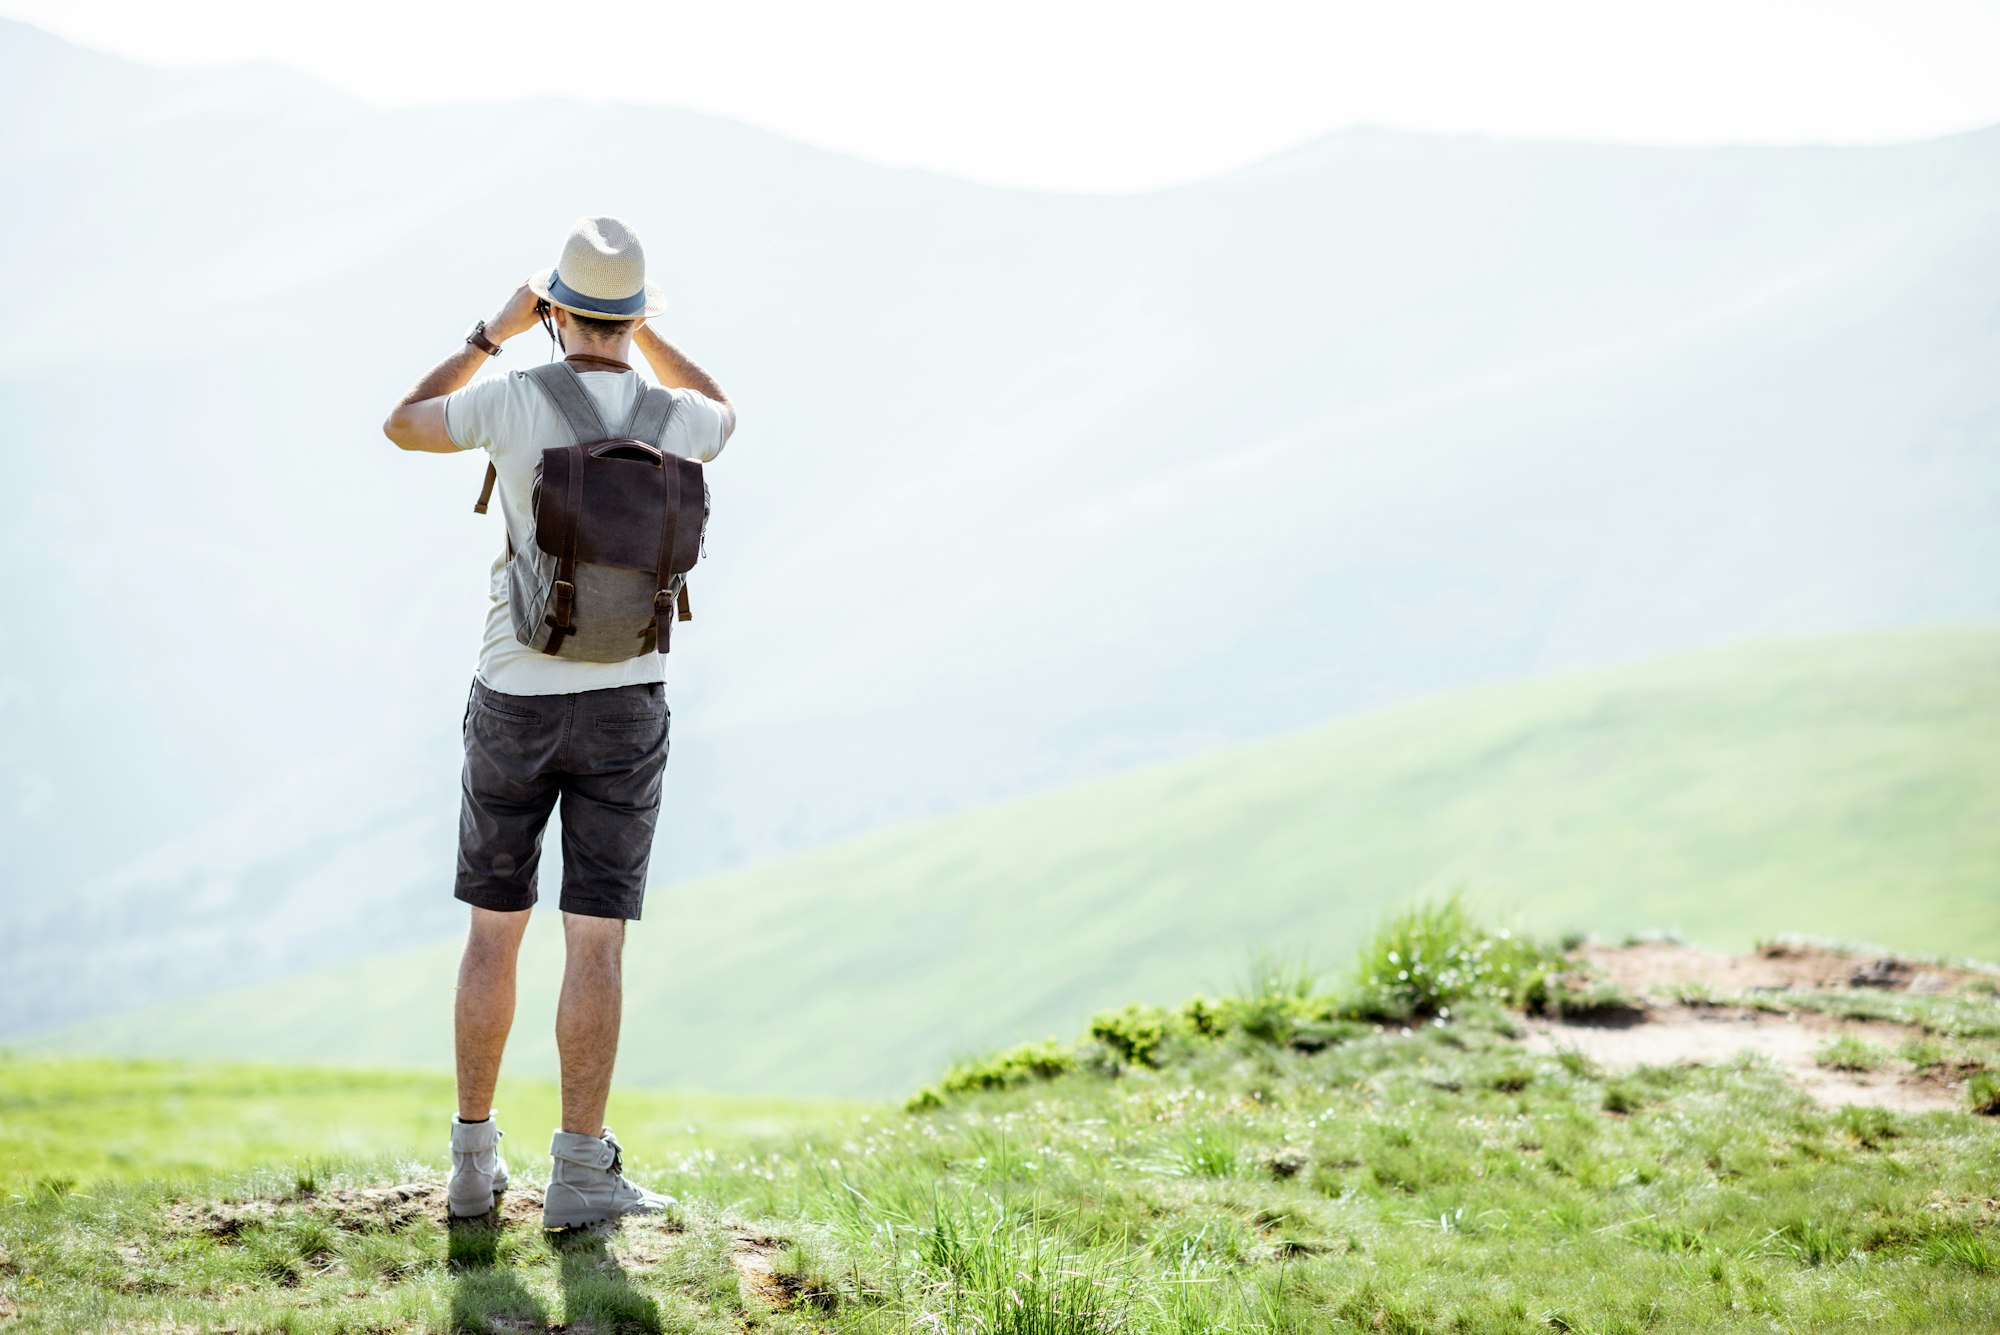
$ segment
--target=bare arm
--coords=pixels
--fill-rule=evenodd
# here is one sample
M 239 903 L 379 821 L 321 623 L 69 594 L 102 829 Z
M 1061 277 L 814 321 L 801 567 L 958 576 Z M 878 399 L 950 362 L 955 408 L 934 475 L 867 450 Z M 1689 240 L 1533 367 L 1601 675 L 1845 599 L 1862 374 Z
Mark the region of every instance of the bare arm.
M 489 355 L 468 344 L 437 364 L 394 408 L 383 425 L 384 434 L 403 450 L 443 453 L 459 453 L 459 447 L 451 440 L 445 426 L 443 401 L 446 396 L 468 384 Z
M 396 406 L 383 424 L 384 434 L 403 450 L 439 453 L 458 453 L 460 447 L 451 439 L 445 425 L 443 401 L 445 397 L 466 385 L 490 357 L 468 343 L 433 367 Z M 487 322 L 486 336 L 496 344 L 534 325 L 534 295 L 524 284 L 509 300 L 498 316 Z
M 723 408 L 725 438 L 732 432 L 735 421 L 734 406 L 711 375 L 683 354 L 647 323 L 640 326 L 634 339 L 663 387 L 691 389 L 716 402 Z

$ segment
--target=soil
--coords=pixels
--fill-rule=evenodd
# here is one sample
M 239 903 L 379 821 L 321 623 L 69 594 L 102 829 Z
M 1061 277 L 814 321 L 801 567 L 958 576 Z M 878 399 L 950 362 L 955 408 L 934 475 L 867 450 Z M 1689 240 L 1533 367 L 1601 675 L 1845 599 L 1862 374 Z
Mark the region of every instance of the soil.
M 275 1219 L 281 1205 L 287 1205 L 349 1232 L 397 1230 L 424 1216 L 443 1218 L 447 1215 L 446 1186 L 440 1181 L 298 1193 L 282 1200 L 265 1197 L 235 1202 L 181 1202 L 170 1207 L 169 1220 L 178 1226 L 197 1229 L 222 1237 L 234 1237 L 248 1224 Z M 542 1201 L 539 1191 L 517 1186 L 503 1195 L 498 1222 L 507 1225 L 539 1223 Z M 481 1217 L 484 1223 L 495 1223 L 492 1215 Z
M 772 1260 L 781 1245 L 776 1239 L 746 1230 L 734 1229 L 732 1233 L 731 1261 L 738 1273 L 740 1284 L 748 1295 L 767 1306 L 782 1307 L 791 1303 L 792 1291 L 773 1272 Z
M 1992 981 L 1992 976 L 1965 969 L 1843 951 L 1815 945 L 1772 943 L 1742 955 L 1721 954 L 1670 942 L 1647 942 L 1619 947 L 1586 944 L 1576 955 L 1635 996 L 1647 996 L 1687 984 L 1702 984 L 1718 994 L 1780 991 L 1791 989 L 1834 991 L 1857 988 L 1916 993 L 1947 993 L 1974 981 Z
M 282 1198 L 261 1197 L 232 1202 L 178 1202 L 169 1207 L 169 1219 L 175 1226 L 232 1239 L 250 1225 L 277 1219 L 281 1209 L 303 1212 L 349 1232 L 401 1229 L 423 1217 L 447 1218 L 446 1186 L 441 1180 L 307 1192 Z M 731 1227 L 731 1262 L 747 1295 L 768 1308 L 789 1306 L 795 1294 L 784 1278 L 773 1273 L 772 1259 L 784 1244 L 780 1240 L 743 1227 Z M 529 1186 L 518 1185 L 505 1192 L 497 1215 L 451 1220 L 453 1230 L 541 1226 L 542 1193 Z M 667 1249 L 678 1244 L 682 1226 L 669 1220 L 630 1218 L 615 1226 L 628 1235 L 630 1259 L 642 1265 L 659 1262 Z
M 1909 1111 L 1965 1108 L 1965 1073 L 1953 1067 L 1917 1069 L 1898 1059 L 1876 1072 L 1838 1071 L 1818 1065 L 1817 1054 L 1831 1040 L 1847 1034 L 1891 1050 L 1922 1031 L 1899 1023 L 1835 1018 L 1803 1010 L 1782 1009 L 1786 991 L 1835 991 L 1863 988 L 1914 993 L 1945 993 L 1991 976 L 1968 970 L 1846 952 L 1812 945 L 1771 944 L 1745 955 L 1720 954 L 1669 942 L 1650 942 L 1620 947 L 1584 945 L 1577 957 L 1640 1001 L 1638 1009 L 1610 1023 L 1531 1021 L 1529 1044 L 1540 1051 L 1575 1049 L 1605 1069 L 1616 1071 L 1643 1065 L 1714 1064 L 1748 1053 L 1767 1060 L 1823 1105 L 1857 1104 Z M 1753 994 L 1778 1010 L 1679 1001 L 1676 993 L 1692 985 L 1719 996 Z

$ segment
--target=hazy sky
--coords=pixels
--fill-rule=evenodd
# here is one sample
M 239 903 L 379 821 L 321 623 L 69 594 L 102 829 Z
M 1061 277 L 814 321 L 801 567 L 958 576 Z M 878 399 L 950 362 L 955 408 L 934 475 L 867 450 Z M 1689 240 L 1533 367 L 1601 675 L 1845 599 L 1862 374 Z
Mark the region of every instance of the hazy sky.
M 546 92 L 692 107 L 884 162 L 925 166 L 996 183 L 1057 188 L 1134 189 L 1201 177 L 1356 122 L 1428 130 L 1663 143 L 1873 141 L 1918 137 L 2000 121 L 2000 4 L 1989 0 L 1653 0 L 1398 0 L 1195 4 L 1172 0 L 846 0 L 716 0 L 700 5 L 620 0 L 565 7 L 545 0 L 348 0 L 320 6 L 248 0 L 0 0 L 0 12 L 119 55 L 179 66 L 263 59 L 294 67 L 379 104 L 505 99 Z

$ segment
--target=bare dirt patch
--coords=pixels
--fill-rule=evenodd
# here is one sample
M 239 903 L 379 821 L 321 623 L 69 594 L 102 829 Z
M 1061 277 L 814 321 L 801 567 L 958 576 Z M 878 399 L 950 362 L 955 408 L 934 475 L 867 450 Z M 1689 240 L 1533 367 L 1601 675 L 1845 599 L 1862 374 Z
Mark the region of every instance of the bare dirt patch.
M 203 1231 L 222 1238 L 234 1237 L 249 1225 L 273 1221 L 283 1212 L 307 1214 L 346 1232 L 397 1231 L 425 1218 L 445 1220 L 448 1212 L 446 1187 L 442 1180 L 306 1192 L 278 1198 L 266 1197 L 233 1202 L 180 1202 L 169 1207 L 168 1218 L 177 1227 Z M 541 1193 L 529 1187 L 511 1187 L 504 1195 L 497 1215 L 478 1217 L 488 1223 L 539 1223 L 542 1202 Z
M 1745 955 L 1727 955 L 1663 941 L 1619 947 L 1585 945 L 1578 957 L 1640 1002 L 1639 1010 L 1614 1024 L 1530 1022 L 1528 1044 L 1539 1051 L 1576 1050 L 1606 1070 L 1627 1070 L 1640 1065 L 1718 1064 L 1747 1053 L 1768 1061 L 1818 1101 L 1831 1107 L 1852 1103 L 1908 1111 L 1963 1107 L 1966 1071 L 1956 1068 L 1914 1068 L 1902 1060 L 1888 1060 L 1880 1071 L 1839 1070 L 1819 1063 L 1828 1043 L 1847 1035 L 1888 1050 L 1921 1034 L 1914 1027 L 1889 1022 L 1843 1019 L 1783 1007 L 1783 993 L 1793 990 L 1832 991 L 1863 988 L 1922 993 L 1944 993 L 1989 976 L 1966 970 L 1849 953 L 1812 945 L 1772 944 Z M 1778 1010 L 1681 1000 L 1690 992 L 1720 997 L 1762 994 Z
M 445 1223 L 454 1231 L 493 1232 L 517 1226 L 539 1226 L 543 1194 L 529 1185 L 509 1187 L 495 1213 L 469 1219 L 449 1218 L 446 1185 L 440 1180 L 305 1192 L 224 1202 L 182 1201 L 168 1206 L 168 1220 L 174 1227 L 230 1241 L 254 1226 L 306 1214 L 347 1232 L 395 1231 L 426 1221 Z M 744 1225 L 724 1225 L 730 1237 L 729 1260 L 738 1277 L 747 1304 L 766 1309 L 791 1308 L 798 1295 L 788 1278 L 774 1273 L 773 1260 L 785 1242 Z M 636 1216 L 571 1232 L 620 1237 L 620 1260 L 642 1269 L 660 1264 L 687 1239 L 689 1226 L 677 1219 Z M 516 1328 L 506 1316 L 490 1315 L 485 1320 L 496 1328 Z M 517 1327 L 523 1331 L 561 1330 L 528 1320 Z M 135 1273 L 143 1259 L 134 1252 L 125 1258 Z
M 623 1259 L 640 1268 L 648 1268 L 662 1263 L 685 1242 L 688 1231 L 686 1225 L 671 1216 L 656 1216 L 635 1215 L 623 1219 L 617 1226 L 623 1240 L 621 1247 Z
M 1643 1065 L 1720 1064 L 1747 1053 L 1771 1062 L 1814 1098 L 1830 1106 L 1851 1103 L 1914 1111 L 1960 1106 L 1960 1090 L 1893 1069 L 1874 1073 L 1833 1070 L 1818 1065 L 1817 1055 L 1828 1042 L 1847 1032 L 1878 1044 L 1892 1044 L 1919 1032 L 1906 1026 L 1833 1020 L 1797 1012 L 1778 1014 L 1763 1011 L 1671 1005 L 1647 1008 L 1646 1018 L 1637 1024 L 1618 1027 L 1531 1022 L 1529 1044 L 1538 1051 L 1577 1050 L 1604 1069 L 1620 1071 Z
M 792 1296 L 787 1286 L 773 1273 L 772 1260 L 782 1245 L 777 1239 L 749 1230 L 731 1229 L 731 1261 L 737 1272 L 746 1296 L 766 1306 L 779 1307 L 788 1305 Z
M 1803 989 L 1837 991 L 1853 987 L 1919 993 L 1948 992 L 1976 980 L 1991 980 L 1991 976 L 1964 969 L 1840 951 L 1815 945 L 1770 943 L 1751 953 L 1735 955 L 1712 952 L 1672 942 L 1649 942 L 1617 947 L 1587 944 L 1577 951 L 1580 958 L 1636 997 L 1670 999 L 1674 988 L 1700 985 L 1720 994 Z

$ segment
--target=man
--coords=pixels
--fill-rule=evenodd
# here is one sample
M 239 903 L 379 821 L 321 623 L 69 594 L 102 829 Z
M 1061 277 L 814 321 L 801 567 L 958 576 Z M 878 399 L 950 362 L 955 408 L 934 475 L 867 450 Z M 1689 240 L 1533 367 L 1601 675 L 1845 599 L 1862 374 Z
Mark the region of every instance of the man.
M 540 653 L 514 638 L 505 565 L 532 530 L 532 479 L 543 449 L 571 444 L 562 416 L 523 372 L 467 382 L 508 340 L 535 327 L 546 310 L 569 361 L 606 423 L 624 422 L 645 386 L 629 364 L 634 341 L 674 403 L 659 445 L 674 454 L 705 461 L 719 453 L 734 427 L 734 409 L 715 381 L 647 324 L 662 306 L 658 289 L 645 280 L 643 250 L 629 226 L 614 217 L 579 219 L 553 268 L 531 277 L 491 319 L 475 324 L 463 347 L 430 371 L 388 416 L 384 433 L 402 449 L 443 454 L 483 448 L 494 466 L 509 545 L 492 569 L 486 629 L 463 725 L 465 756 L 455 897 L 471 904 L 471 925 L 458 976 L 455 1018 L 458 1111 L 452 1122 L 449 1209 L 453 1216 L 485 1215 L 508 1183 L 491 1103 L 514 1010 L 516 958 L 534 902 L 542 831 L 558 800 L 562 809 L 563 883 L 560 891 L 567 957 L 556 1022 L 561 1074 L 562 1125 L 552 1138 L 553 1165 L 544 1207 L 545 1228 L 575 1227 L 672 1204 L 624 1178 L 621 1148 L 604 1120 L 619 1030 L 624 923 L 639 918 L 669 742 L 663 655 L 649 651 L 620 662 L 587 662 Z

